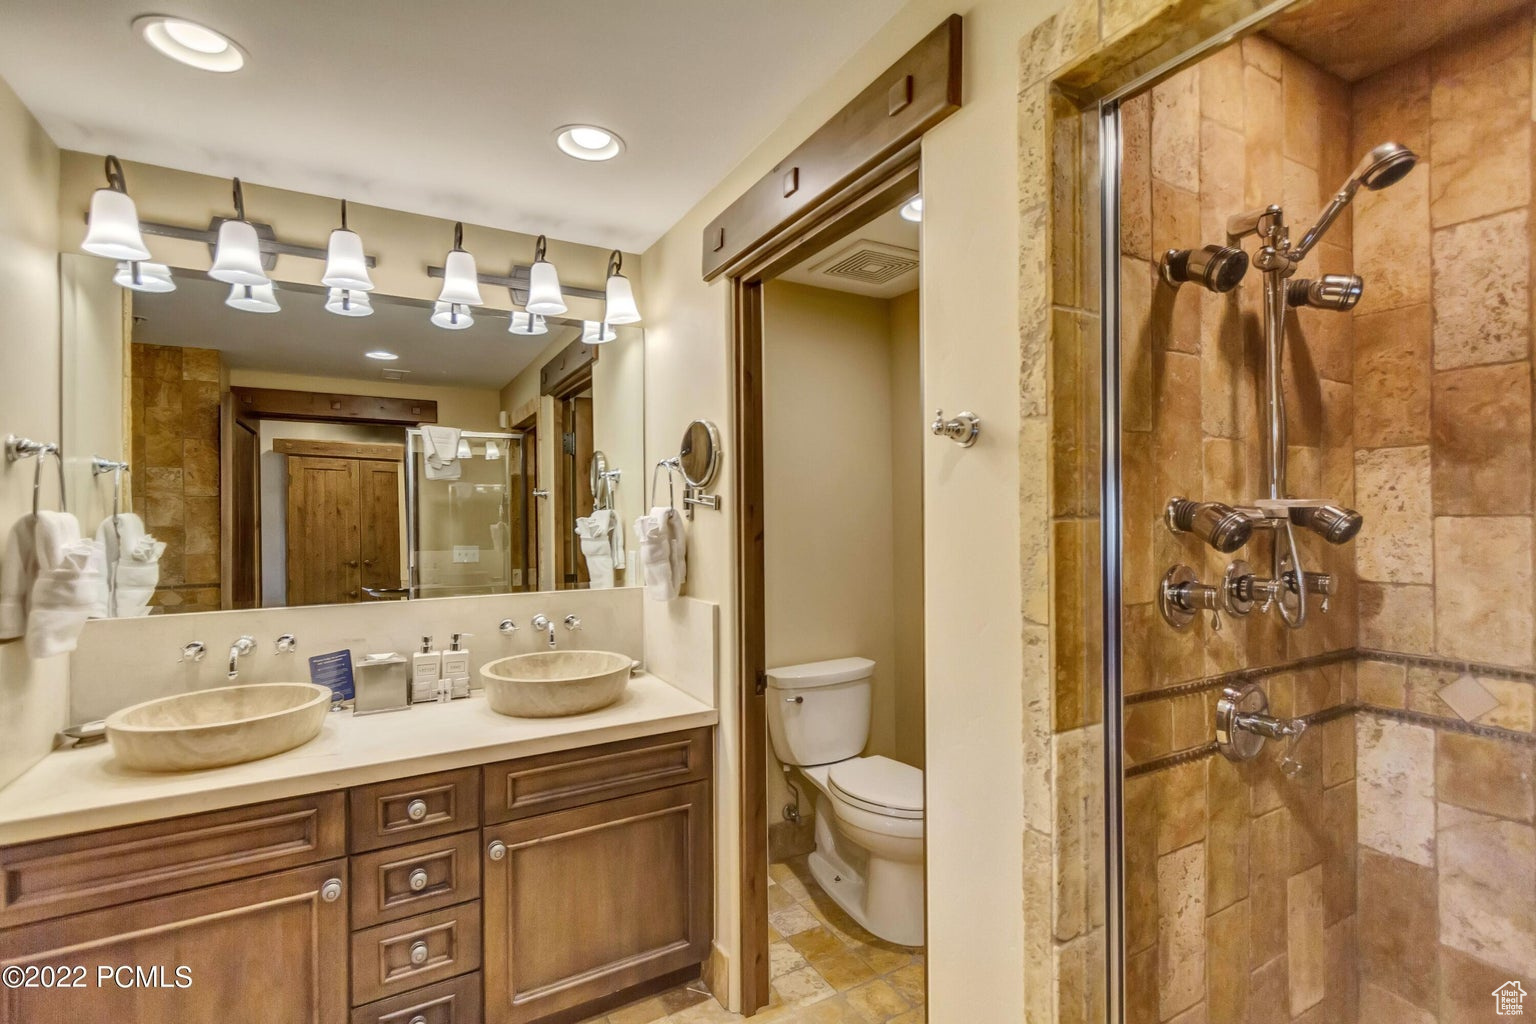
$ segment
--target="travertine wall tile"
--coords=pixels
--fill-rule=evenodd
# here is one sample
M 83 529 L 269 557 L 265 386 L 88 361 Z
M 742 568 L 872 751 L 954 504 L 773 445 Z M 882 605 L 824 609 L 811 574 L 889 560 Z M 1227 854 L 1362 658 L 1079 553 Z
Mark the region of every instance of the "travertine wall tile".
M 1440 861 L 1438 894 L 1440 942 L 1508 971 L 1528 971 L 1536 961 L 1536 832 L 1530 825 L 1506 821 L 1445 804 L 1440 807 L 1439 843 Z
M 1432 448 L 1434 510 L 1436 515 L 1528 515 L 1532 509 L 1532 418 L 1531 365 L 1523 362 L 1436 372 L 1433 383 L 1434 407 Z
M 1487 517 L 1465 518 L 1438 517 L 1434 520 L 1436 565 L 1442 568 L 1435 587 L 1435 624 L 1436 652 L 1448 657 L 1524 667 L 1532 664 L 1533 609 L 1531 548 L 1532 526 L 1530 517 Z
M 1444 803 L 1530 824 L 1536 811 L 1536 751 L 1497 739 L 1447 732 L 1436 738 L 1436 797 Z
M 1357 715 L 1357 789 L 1359 804 L 1359 842 L 1377 852 L 1425 866 L 1433 866 L 1435 846 L 1434 733 L 1431 729 L 1365 714 Z
M 1426 446 L 1357 451 L 1355 470 L 1356 503 L 1371 528 L 1363 530 L 1354 540 L 1357 572 L 1361 580 L 1394 583 L 1432 583 L 1434 579 L 1430 449 Z
M 1525 359 L 1530 353 L 1529 262 L 1528 214 L 1523 208 L 1435 230 L 1432 241 L 1433 283 L 1432 291 L 1434 367 L 1440 369 Z
M 1416 304 L 1354 317 L 1354 443 L 1362 449 L 1425 444 L 1430 440 L 1431 362 L 1431 310 L 1428 304 Z
M 1378 987 L 1425 1010 L 1434 1010 L 1438 995 L 1438 967 L 1436 885 L 1434 869 L 1362 848 L 1360 855 L 1358 933 L 1360 977 L 1365 988 Z
M 1204 855 L 1203 843 L 1196 843 L 1160 857 L 1158 861 L 1158 910 L 1159 914 L 1158 949 L 1159 1011 L 1161 1020 L 1167 1020 L 1197 1003 L 1204 995 L 1205 906 Z
M 1297 1017 L 1323 1000 L 1325 989 L 1325 925 L 1323 871 L 1320 865 L 1299 874 L 1291 875 L 1287 881 L 1287 931 L 1288 1005 L 1292 1017 Z

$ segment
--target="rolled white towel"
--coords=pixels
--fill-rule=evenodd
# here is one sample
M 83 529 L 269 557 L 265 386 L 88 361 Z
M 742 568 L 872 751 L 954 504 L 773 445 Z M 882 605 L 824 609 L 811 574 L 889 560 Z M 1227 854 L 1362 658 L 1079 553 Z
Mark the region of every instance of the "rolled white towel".
M 647 596 L 654 600 L 671 600 L 678 596 L 685 579 L 686 569 L 686 542 L 679 513 L 671 507 L 654 507 L 649 514 L 638 518 L 634 528 L 639 544 Z
M 605 522 L 595 514 L 591 517 L 576 518 L 574 531 L 579 539 L 581 549 L 587 568 L 591 589 L 608 589 L 614 587 L 614 564 L 612 558 L 612 544 L 608 533 L 611 527 L 605 528 Z

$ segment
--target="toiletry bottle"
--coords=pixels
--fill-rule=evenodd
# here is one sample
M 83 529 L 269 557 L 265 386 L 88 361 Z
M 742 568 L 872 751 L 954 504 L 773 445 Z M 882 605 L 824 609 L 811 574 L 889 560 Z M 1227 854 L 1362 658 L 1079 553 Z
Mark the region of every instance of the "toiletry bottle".
M 438 699 L 438 683 L 442 676 L 442 653 L 433 651 L 433 638 L 425 635 L 422 639 L 421 650 L 413 655 L 411 664 L 412 702 L 430 702 Z
M 473 635 L 465 633 L 453 633 L 450 649 L 442 654 L 442 676 L 452 684 L 452 699 L 468 698 L 470 687 L 470 655 L 463 645 L 463 638 Z

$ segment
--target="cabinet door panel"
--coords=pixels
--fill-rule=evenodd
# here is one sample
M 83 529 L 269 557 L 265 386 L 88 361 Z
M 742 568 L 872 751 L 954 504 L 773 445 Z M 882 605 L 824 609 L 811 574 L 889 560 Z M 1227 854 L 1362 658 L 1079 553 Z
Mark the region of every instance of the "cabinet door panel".
M 13 929 L 0 934 L 0 966 L 85 967 L 85 987 L 73 989 L 7 988 L 0 990 L 0 1024 L 75 1024 L 98 1021 L 143 1022 L 160 1021 L 199 1024 L 346 1024 L 348 1010 L 344 977 L 348 944 L 346 892 L 328 902 L 320 893 L 328 879 L 346 880 L 345 861 L 336 861 Z M 98 983 L 98 967 L 159 968 L 158 985 Z M 177 967 L 187 967 L 191 984 L 176 988 Z
M 505 845 L 501 859 L 486 858 L 484 868 L 486 1020 L 495 1024 L 523 1024 L 698 963 L 708 955 L 711 892 L 709 786 L 695 782 L 485 829 L 485 843 Z

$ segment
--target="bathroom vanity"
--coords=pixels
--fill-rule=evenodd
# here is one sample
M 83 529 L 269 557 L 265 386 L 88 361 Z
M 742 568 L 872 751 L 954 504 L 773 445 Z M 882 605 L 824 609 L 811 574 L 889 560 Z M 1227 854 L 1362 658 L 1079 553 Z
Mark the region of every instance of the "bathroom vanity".
M 279 1021 L 285 1024 L 513 1024 L 580 1019 L 639 993 L 695 976 L 708 955 L 712 917 L 711 759 L 714 712 L 653 678 L 641 678 L 622 705 L 577 719 L 522 722 L 494 716 L 479 699 L 424 712 L 331 722 L 312 748 L 214 772 L 157 776 L 117 771 L 101 749 L 56 752 L 0 795 L 0 967 L 22 970 L 22 985 L 0 991 L 0 1023 L 31 1024 L 64 1020 Z M 70 808 L 65 814 L 44 813 L 50 789 Z M 424 716 L 440 710 L 446 727 L 422 730 Z M 78 825 L 128 822 L 81 833 Z M 450 736 L 458 749 L 434 749 Z M 282 796 L 251 802 L 252 793 Z

